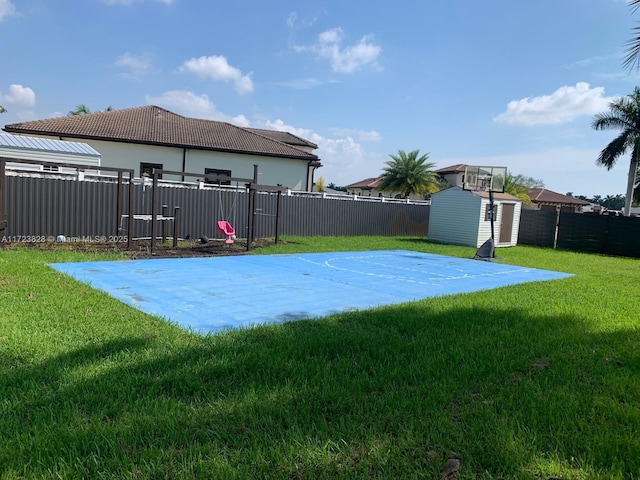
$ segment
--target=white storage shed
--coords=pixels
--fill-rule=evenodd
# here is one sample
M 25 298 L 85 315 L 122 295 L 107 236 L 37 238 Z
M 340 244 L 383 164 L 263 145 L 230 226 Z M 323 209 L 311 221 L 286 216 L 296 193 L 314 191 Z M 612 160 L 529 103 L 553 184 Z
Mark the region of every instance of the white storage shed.
M 75 169 L 52 166 L 46 167 L 42 165 L 19 163 L 19 160 L 28 160 L 59 163 L 63 164 L 100 166 L 101 160 L 101 154 L 88 145 L 83 143 L 7 134 L 0 134 L 0 157 L 7 160 L 6 168 L 10 170 L 43 171 L 52 171 L 64 173 L 76 173 Z
M 478 248 L 486 241 L 491 238 L 491 224 L 489 212 L 490 199 L 488 192 L 467 191 L 459 187 L 452 187 L 432 194 L 429 217 L 428 238 L 434 241 L 445 243 L 472 246 Z M 495 247 L 513 246 L 517 244 L 521 210 L 521 200 L 511 195 L 503 193 L 493 193 L 495 219 L 494 224 Z

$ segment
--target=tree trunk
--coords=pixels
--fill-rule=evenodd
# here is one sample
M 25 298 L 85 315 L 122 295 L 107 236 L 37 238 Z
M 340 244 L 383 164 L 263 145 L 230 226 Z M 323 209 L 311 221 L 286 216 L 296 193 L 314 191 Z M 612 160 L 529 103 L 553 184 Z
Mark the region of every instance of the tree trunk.
M 636 150 L 639 149 L 635 148 L 630 163 L 628 177 L 627 189 L 625 199 L 624 216 L 630 216 L 630 210 L 633 198 L 633 194 L 636 174 L 638 167 L 638 156 Z

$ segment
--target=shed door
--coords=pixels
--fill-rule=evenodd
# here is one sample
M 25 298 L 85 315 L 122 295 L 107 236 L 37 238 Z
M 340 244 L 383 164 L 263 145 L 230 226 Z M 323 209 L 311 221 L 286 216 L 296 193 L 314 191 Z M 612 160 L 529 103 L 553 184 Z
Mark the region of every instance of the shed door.
M 510 243 L 512 234 L 515 205 L 510 203 L 503 203 L 502 206 L 501 224 L 500 226 L 499 243 Z

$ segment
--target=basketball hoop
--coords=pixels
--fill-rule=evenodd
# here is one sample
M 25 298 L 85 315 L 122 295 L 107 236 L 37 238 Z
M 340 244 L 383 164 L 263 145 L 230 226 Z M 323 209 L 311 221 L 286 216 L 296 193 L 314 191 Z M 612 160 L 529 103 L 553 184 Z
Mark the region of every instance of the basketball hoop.
M 507 167 L 481 166 L 466 166 L 462 186 L 463 190 L 475 192 L 488 192 L 489 196 L 489 217 L 491 224 L 491 237 L 476 253 L 475 259 L 490 260 L 495 257 L 495 249 L 494 251 L 495 239 L 494 227 L 495 213 L 493 195 L 495 193 L 504 193 L 507 171 Z

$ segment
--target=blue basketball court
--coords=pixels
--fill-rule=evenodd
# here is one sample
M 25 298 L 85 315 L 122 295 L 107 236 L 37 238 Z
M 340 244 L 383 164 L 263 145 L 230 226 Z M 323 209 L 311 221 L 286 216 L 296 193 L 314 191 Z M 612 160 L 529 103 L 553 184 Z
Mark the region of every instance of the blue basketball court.
M 305 254 L 231 256 L 202 258 L 132 260 L 51 264 L 53 268 L 108 294 L 144 312 L 161 317 L 196 332 L 206 333 L 261 324 L 326 316 L 331 314 L 423 299 L 437 296 L 478 291 L 527 282 L 561 279 L 571 275 L 565 273 L 402 250 L 385 251 L 341 252 Z

